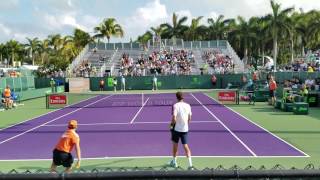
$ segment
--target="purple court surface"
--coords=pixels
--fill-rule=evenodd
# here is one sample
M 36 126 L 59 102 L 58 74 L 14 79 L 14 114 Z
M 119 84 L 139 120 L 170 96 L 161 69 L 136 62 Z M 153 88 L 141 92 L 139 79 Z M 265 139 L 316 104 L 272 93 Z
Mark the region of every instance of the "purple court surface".
M 83 158 L 147 157 L 159 157 L 170 156 L 171 152 L 171 146 L 169 124 L 171 117 L 171 105 L 152 106 L 148 104 L 160 99 L 164 99 L 175 102 L 175 94 L 144 94 L 144 106 L 116 107 L 103 107 L 120 99 L 136 99 L 138 102 L 142 94 L 128 95 L 99 95 L 79 103 L 74 107 L 63 108 L 22 123 L 0 130 L 0 160 L 27 160 L 50 159 L 52 155 L 52 151 L 59 138 L 66 129 L 66 124 L 69 120 L 74 119 L 78 120 L 79 126 L 77 130 L 81 138 L 82 154 Z M 265 129 L 247 119 L 243 116 L 229 108 L 224 106 L 202 93 L 185 93 L 185 99 L 192 105 L 192 120 L 190 126 L 189 143 L 194 157 L 307 157 L 308 155 Z M 183 155 L 182 149 L 178 154 Z

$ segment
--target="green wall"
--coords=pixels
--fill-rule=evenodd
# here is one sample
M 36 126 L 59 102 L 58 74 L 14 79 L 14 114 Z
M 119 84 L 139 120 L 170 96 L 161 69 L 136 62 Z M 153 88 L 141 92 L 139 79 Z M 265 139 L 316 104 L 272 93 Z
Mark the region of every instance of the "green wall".
M 222 76 L 217 76 L 217 83 L 214 87 L 211 82 L 211 75 L 193 75 L 191 76 L 158 76 L 157 79 L 158 85 L 158 89 L 202 89 L 217 88 L 221 88 L 221 80 Z M 153 76 L 143 76 L 141 77 L 125 77 L 126 81 L 126 89 L 131 90 L 152 90 L 152 82 Z M 90 79 L 90 89 L 93 91 L 99 91 L 99 82 L 101 78 L 95 77 Z M 104 77 L 105 82 L 105 90 L 113 90 L 112 78 Z M 117 76 L 117 89 L 120 89 L 121 85 L 121 78 Z

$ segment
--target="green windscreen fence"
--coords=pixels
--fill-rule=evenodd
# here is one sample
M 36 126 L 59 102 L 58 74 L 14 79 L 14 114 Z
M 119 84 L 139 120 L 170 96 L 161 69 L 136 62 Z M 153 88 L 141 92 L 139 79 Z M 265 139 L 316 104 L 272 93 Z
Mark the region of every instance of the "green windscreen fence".
M 178 76 L 157 76 L 158 89 L 201 89 L 218 88 L 216 89 L 225 88 L 237 88 L 242 87 L 246 84 L 243 80 L 243 76 L 245 76 L 247 80 L 252 79 L 252 74 L 215 74 L 217 79 L 216 84 L 212 84 L 211 79 L 212 75 L 200 75 Z M 127 90 L 148 90 L 152 89 L 152 82 L 153 76 L 142 76 L 138 77 L 125 77 L 126 87 Z M 320 77 L 320 73 L 318 72 L 311 73 L 305 72 L 277 72 L 271 74 L 275 76 L 277 83 L 281 84 L 286 80 L 292 79 L 293 77 L 297 77 L 303 82 L 308 78 L 315 79 Z M 105 85 L 104 90 L 113 90 L 113 77 L 91 77 L 90 80 L 90 90 L 95 91 L 99 91 L 99 82 L 102 78 L 106 82 Z M 264 89 L 266 81 L 267 73 L 259 73 L 259 83 L 255 84 L 259 86 L 258 89 Z M 117 89 L 121 89 L 121 78 L 117 76 Z
M 5 87 L 9 85 L 12 90 L 16 92 L 27 91 L 25 90 L 35 89 L 35 84 L 34 77 L 32 76 L 28 77 L 17 77 L 13 78 L 11 77 L 5 78 L 1 78 L 0 81 L 0 91 L 2 92 Z
M 157 76 L 157 83 L 158 89 L 202 89 L 217 88 L 221 88 L 222 76 L 217 75 L 217 83 L 214 85 L 212 84 L 210 75 L 196 75 L 192 76 Z M 153 76 L 143 76 L 141 77 L 125 77 L 126 90 L 148 90 L 152 89 Z M 113 90 L 113 78 L 109 77 L 105 77 L 101 78 L 97 77 L 92 77 L 94 78 L 90 78 L 90 89 L 93 91 L 99 91 L 99 82 L 102 78 L 106 82 L 104 90 Z M 121 89 L 121 79 L 119 76 L 117 79 L 117 89 Z
M 51 78 L 34 78 L 34 82 L 36 90 L 37 89 L 42 88 L 46 88 L 51 86 L 50 84 Z M 65 81 L 65 78 L 60 77 L 58 78 L 54 78 L 55 81 L 57 86 L 59 86 L 64 85 Z

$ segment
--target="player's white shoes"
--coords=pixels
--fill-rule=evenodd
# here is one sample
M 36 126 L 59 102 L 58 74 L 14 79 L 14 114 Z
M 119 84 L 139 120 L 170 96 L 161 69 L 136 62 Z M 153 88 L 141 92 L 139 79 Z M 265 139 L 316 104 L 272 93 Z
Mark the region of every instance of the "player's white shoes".
M 168 164 L 170 167 L 177 168 L 178 166 L 179 165 L 175 162 L 173 161 L 175 160 L 171 160 Z

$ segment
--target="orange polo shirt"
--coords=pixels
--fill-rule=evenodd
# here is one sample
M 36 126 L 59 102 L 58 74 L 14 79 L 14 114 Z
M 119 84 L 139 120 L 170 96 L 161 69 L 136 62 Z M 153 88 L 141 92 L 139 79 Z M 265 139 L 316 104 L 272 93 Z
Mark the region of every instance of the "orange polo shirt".
M 4 96 L 7 98 L 11 96 L 11 90 L 7 88 L 4 90 Z
M 69 153 L 73 150 L 74 145 L 75 145 L 80 142 L 80 140 L 79 136 L 74 130 L 68 129 L 61 137 L 58 143 L 55 147 L 57 150 Z

